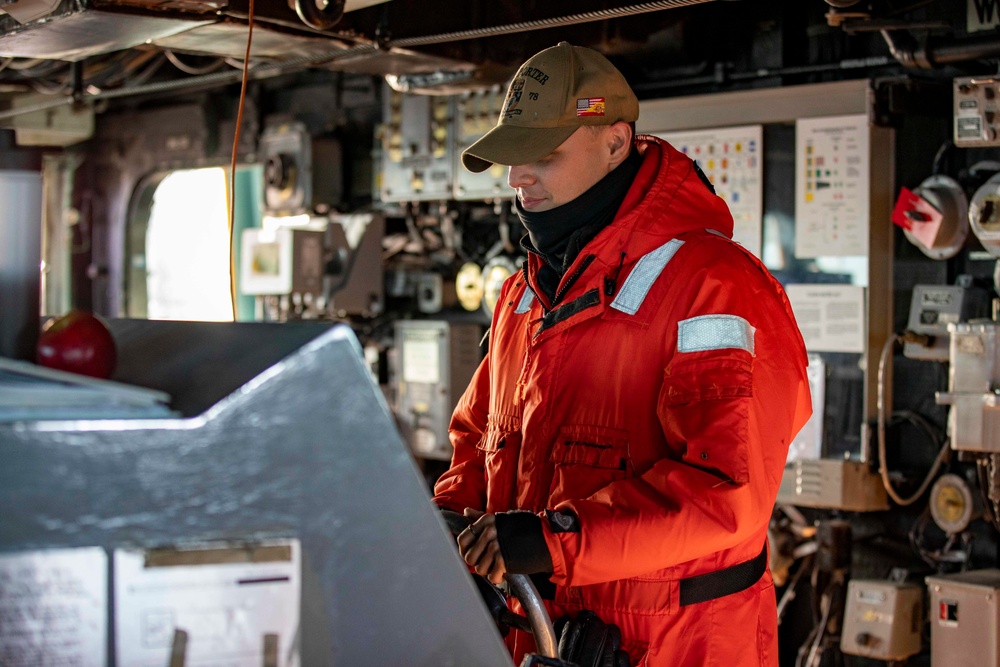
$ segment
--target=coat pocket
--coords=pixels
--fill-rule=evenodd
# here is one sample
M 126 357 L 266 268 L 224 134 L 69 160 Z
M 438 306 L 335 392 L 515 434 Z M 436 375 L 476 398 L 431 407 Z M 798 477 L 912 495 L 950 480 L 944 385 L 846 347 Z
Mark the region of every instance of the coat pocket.
M 563 500 L 589 497 L 612 482 L 629 476 L 633 471 L 628 446 L 628 432 L 624 430 L 588 425 L 566 425 L 560 427 L 550 455 L 550 460 L 555 467 L 549 503 L 549 507 Z
M 516 465 L 521 443 L 520 420 L 515 417 L 502 415 L 489 415 L 487 428 L 476 447 L 484 458 L 487 486 L 487 511 L 501 511 L 509 509 L 516 475 Z
M 706 470 L 736 484 L 743 484 L 749 481 L 748 459 L 749 455 L 748 435 L 750 410 L 753 392 L 752 381 L 752 362 L 739 356 L 746 353 L 736 352 L 731 356 L 686 362 L 667 369 L 659 401 L 659 414 L 668 442 L 680 445 L 682 459 L 689 464 Z

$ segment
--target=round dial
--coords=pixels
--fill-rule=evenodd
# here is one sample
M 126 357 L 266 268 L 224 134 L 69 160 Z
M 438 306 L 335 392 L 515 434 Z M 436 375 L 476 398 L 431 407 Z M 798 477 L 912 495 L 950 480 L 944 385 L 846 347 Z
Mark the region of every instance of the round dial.
M 474 311 L 481 308 L 484 294 L 484 283 L 482 270 L 477 264 L 469 262 L 463 265 L 456 276 L 456 293 L 461 306 L 468 311 Z
M 484 298 L 484 305 L 488 312 L 492 314 L 499 299 L 501 288 L 505 280 L 518 270 L 512 259 L 503 256 L 499 256 L 490 260 L 483 268 Z
M 955 533 L 963 531 L 967 528 L 973 516 L 974 504 L 972 492 L 965 480 L 960 476 L 950 473 L 941 476 L 932 487 L 930 499 L 930 509 L 933 520 L 943 530 L 948 533 Z

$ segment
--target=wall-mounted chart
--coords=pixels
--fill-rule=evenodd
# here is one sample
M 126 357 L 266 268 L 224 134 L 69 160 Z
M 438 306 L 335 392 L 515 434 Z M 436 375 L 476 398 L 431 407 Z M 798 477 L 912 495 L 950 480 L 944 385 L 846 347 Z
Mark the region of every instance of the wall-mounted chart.
M 801 258 L 828 256 L 859 256 L 868 254 L 869 204 L 869 132 L 867 115 L 853 115 L 836 117 L 801 119 L 796 122 L 796 201 L 795 208 L 796 240 L 795 255 Z
M 761 257 L 762 233 L 762 157 L 762 125 L 691 131 L 667 132 L 657 134 L 694 160 L 713 184 L 717 194 L 726 201 L 734 219 L 733 240 L 741 244 L 757 257 Z

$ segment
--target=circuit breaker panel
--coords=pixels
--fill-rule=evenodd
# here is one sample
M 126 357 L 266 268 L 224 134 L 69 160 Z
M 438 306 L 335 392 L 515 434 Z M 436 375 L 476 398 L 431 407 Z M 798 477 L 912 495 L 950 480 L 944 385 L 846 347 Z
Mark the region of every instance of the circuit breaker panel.
M 452 123 L 454 102 L 447 96 L 437 97 L 406 95 L 387 88 L 385 92 L 383 114 L 384 123 L 381 129 L 381 163 L 379 193 L 382 202 L 400 202 L 450 199 L 452 195 L 454 166 L 454 130 Z
M 481 332 L 479 324 L 457 323 L 442 321 L 401 321 L 396 323 L 396 347 L 398 354 L 396 373 L 397 419 L 404 437 L 416 456 L 429 459 L 450 460 L 452 449 L 448 436 L 448 425 L 455 405 L 467 386 L 480 362 L 479 343 Z

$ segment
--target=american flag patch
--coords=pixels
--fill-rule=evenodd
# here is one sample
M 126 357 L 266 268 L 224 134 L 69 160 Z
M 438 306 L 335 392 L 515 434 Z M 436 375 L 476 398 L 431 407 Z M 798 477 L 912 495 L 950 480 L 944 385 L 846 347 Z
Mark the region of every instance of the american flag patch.
M 577 98 L 576 113 L 577 117 L 592 116 L 605 116 L 605 98 L 601 97 L 595 98 Z

